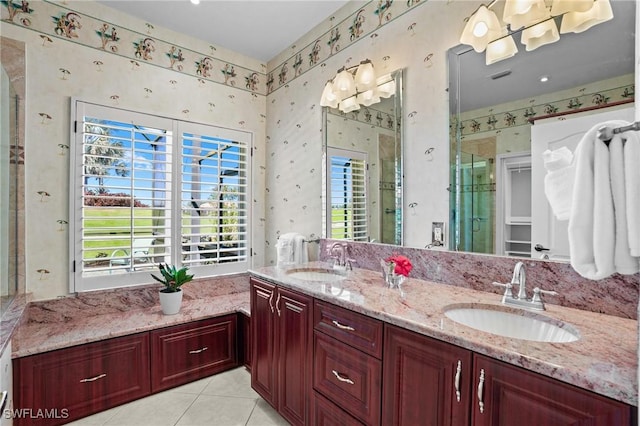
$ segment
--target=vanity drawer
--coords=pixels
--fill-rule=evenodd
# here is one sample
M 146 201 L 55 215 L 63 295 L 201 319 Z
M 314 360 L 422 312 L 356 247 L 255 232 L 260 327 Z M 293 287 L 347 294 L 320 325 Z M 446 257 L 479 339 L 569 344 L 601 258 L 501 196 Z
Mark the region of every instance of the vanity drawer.
M 363 424 L 350 415 L 333 403 L 325 398 L 318 392 L 314 390 L 314 402 L 313 425 L 318 426 L 363 426 Z
M 314 317 L 314 329 L 320 331 L 368 354 L 380 359 L 382 354 L 382 345 L 383 323 L 380 321 L 352 311 L 330 304 L 315 300 Z
M 342 408 L 364 423 L 370 425 L 375 425 L 380 423 L 381 397 L 381 361 L 363 353 L 321 333 L 315 332 L 314 337 L 315 354 L 313 383 L 316 390 L 333 402 L 339 403 Z
M 236 344 L 237 315 L 234 314 L 161 329 L 151 332 L 151 363 L 153 370 L 151 386 L 153 393 L 208 376 L 238 366 Z
M 14 408 L 26 410 L 14 419 L 14 425 L 43 425 L 50 426 L 65 423 L 150 394 L 149 354 L 149 341 L 147 333 L 136 335 L 121 337 L 20 358 L 14 360 Z M 38 416 L 38 412 L 47 414 Z

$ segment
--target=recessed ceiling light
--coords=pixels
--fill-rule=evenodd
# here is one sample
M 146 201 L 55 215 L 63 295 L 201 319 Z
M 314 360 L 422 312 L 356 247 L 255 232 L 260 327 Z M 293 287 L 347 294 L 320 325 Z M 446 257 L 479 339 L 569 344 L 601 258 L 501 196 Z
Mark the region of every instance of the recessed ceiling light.
M 550 77 L 546 75 L 540 77 L 540 82 L 543 82 L 544 83 L 549 81 Z
M 200 0 L 190 0 L 192 4 L 197 5 L 200 3 Z

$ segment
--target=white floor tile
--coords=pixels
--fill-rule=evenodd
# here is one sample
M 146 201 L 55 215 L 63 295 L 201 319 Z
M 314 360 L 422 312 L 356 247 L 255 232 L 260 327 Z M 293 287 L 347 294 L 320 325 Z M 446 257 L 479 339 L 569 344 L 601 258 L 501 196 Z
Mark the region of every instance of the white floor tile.
M 225 372 L 117 407 L 71 423 L 72 426 L 107 426 L 111 425 L 124 426 L 161 426 L 165 425 L 176 426 L 268 426 L 289 424 L 250 387 L 250 373 L 243 367 Z
M 248 398 L 226 397 L 206 395 L 200 395 L 193 404 L 178 421 L 177 426 L 203 426 L 207 425 L 226 426 L 244 426 L 247 422 L 256 404 L 257 400 Z
M 170 426 L 175 425 L 182 415 L 194 402 L 198 395 L 172 392 L 163 392 L 123 405 L 121 408 L 105 425 L 124 426 L 141 426 L 145 425 L 154 426 Z
M 251 378 L 249 373 L 243 368 L 236 369 L 212 376 L 210 381 L 202 393 L 206 395 L 231 396 L 256 399 L 260 397 L 251 387 Z
M 246 425 L 249 426 L 270 426 L 279 425 L 285 426 L 289 424 L 263 399 L 258 399 L 256 406 L 252 413 L 250 418 Z

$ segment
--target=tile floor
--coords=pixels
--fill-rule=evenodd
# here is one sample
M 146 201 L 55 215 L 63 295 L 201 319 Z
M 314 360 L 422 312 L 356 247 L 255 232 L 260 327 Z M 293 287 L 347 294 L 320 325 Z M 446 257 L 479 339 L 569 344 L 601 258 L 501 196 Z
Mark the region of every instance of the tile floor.
M 243 367 L 238 368 L 137 400 L 71 423 L 68 425 L 79 426 L 97 425 L 140 426 L 146 425 L 153 426 L 173 425 L 180 426 L 233 426 L 237 425 L 256 426 L 289 425 L 284 419 L 250 387 L 250 373 Z

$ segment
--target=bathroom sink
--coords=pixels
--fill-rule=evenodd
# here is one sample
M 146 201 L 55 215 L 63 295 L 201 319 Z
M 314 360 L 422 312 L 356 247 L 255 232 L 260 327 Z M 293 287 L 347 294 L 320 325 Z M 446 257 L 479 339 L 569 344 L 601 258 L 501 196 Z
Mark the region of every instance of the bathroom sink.
M 512 308 L 505 308 L 493 305 L 453 305 L 445 310 L 445 316 L 456 322 L 478 330 L 505 337 L 539 342 L 560 343 L 574 342 L 580 338 L 578 331 L 571 325 L 542 315 Z
M 346 278 L 345 272 L 326 268 L 297 268 L 286 271 L 286 274 L 292 278 L 306 281 L 321 282 L 325 283 L 330 282 L 340 281 Z

